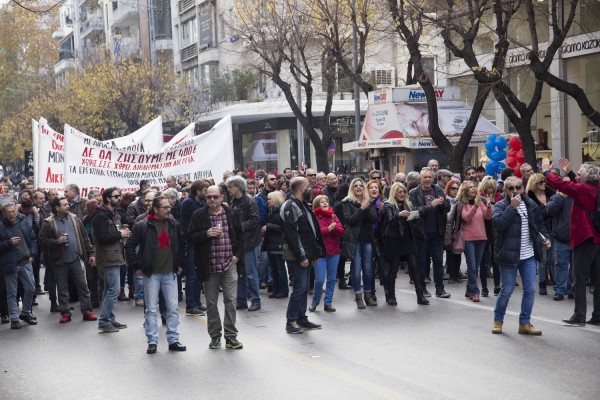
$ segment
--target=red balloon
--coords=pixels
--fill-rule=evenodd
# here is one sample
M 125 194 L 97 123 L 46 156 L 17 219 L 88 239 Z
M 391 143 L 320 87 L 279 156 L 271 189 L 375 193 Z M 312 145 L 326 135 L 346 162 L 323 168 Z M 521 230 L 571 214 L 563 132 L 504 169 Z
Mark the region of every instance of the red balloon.
M 506 160 L 506 165 L 509 167 L 514 169 L 518 163 L 516 158 L 515 157 L 511 157 L 509 156 Z
M 522 175 L 520 169 L 521 165 L 520 163 L 518 164 L 514 167 L 515 171 L 515 174 L 514 175 L 520 178 L 522 177 Z
M 520 164 L 524 162 L 525 160 L 525 158 L 523 150 L 519 150 L 517 153 L 516 158 L 519 163 Z
M 517 150 L 513 148 L 511 148 L 508 152 L 508 157 L 515 157 L 516 159 L 516 155 L 518 150 Z
M 522 144 L 519 138 L 515 136 L 509 140 L 509 144 L 511 147 L 512 148 L 518 150 L 522 149 Z

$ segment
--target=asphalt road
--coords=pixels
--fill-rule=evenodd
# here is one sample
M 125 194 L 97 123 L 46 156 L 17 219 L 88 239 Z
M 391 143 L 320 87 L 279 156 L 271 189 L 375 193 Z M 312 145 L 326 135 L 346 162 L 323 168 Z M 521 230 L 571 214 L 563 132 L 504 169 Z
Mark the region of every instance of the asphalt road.
M 543 331 L 542 337 L 517 335 L 521 289 L 515 288 L 501 336 L 491 334 L 495 297 L 483 298 L 478 305 L 463 298 L 465 285 L 446 284 L 446 290 L 453 295 L 450 299 L 432 298 L 430 306 L 418 306 L 407 276 L 401 273 L 397 288 L 398 308 L 383 304 L 383 290 L 379 288 L 380 306 L 356 310 L 351 291 L 336 291 L 334 298 L 335 313 L 324 313 L 322 306 L 308 318 L 324 325 L 322 330 L 293 335 L 285 334 L 285 310 L 288 299 L 270 300 L 262 290 L 263 306 L 259 312 L 238 312 L 239 339 L 244 345 L 244 350 L 209 350 L 205 317 L 186 317 L 181 303 L 181 343 L 188 346 L 188 352 L 169 352 L 162 326 L 158 353 L 147 356 L 142 311 L 130 302 L 119 302 L 114 310 L 119 321 L 128 325 L 127 329 L 112 334 L 100 333 L 95 322 L 83 322 L 77 308 L 72 323 L 58 324 L 59 314 L 50 314 L 47 296 L 39 296 L 40 305 L 35 311 L 40 324 L 13 331 L 8 325 L 0 325 L 0 399 L 124 399 L 131 400 L 207 398 L 232 399 L 401 399 L 590 399 L 600 399 L 600 326 L 568 327 L 559 322 L 572 314 L 573 301 L 554 302 L 550 296 L 536 296 L 532 323 Z M 588 294 L 589 314 L 592 297 Z

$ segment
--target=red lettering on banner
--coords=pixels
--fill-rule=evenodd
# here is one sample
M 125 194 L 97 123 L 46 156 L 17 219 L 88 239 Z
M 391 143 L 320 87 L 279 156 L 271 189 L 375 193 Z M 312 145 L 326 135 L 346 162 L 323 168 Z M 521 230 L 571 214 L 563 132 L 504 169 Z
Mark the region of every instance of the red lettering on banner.
M 90 157 L 90 158 L 94 156 L 93 153 L 93 148 L 85 147 L 82 154 L 82 157 Z
M 58 143 L 53 139 L 52 142 L 52 148 L 53 150 L 57 150 L 64 151 L 64 148 L 62 144 Z
M 46 178 L 45 182 L 48 183 L 63 183 L 63 174 L 59 174 L 55 173 L 52 172 L 50 166 L 47 170 Z

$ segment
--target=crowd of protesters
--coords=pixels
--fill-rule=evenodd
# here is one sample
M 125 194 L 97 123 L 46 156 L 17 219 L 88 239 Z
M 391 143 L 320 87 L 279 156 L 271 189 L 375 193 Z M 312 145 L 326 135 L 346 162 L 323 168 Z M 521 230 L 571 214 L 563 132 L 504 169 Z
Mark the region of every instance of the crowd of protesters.
M 84 199 L 76 185 L 66 184 L 63 197 L 56 190 L 38 191 L 25 178 L 17 187 L 6 177 L 2 183 L 3 202 L 0 235 L 0 318 L 13 329 L 38 324 L 33 310 L 42 295 L 48 294 L 51 312 L 60 313 L 59 324 L 72 321 L 72 303 L 78 301 L 83 321 L 97 321 L 100 332 L 113 333 L 128 327 L 113 312 L 115 301 L 131 301 L 144 309 L 148 354 L 157 352 L 159 316 L 166 330 L 169 351 L 186 351 L 179 339 L 179 302 L 185 301 L 186 316 L 206 316 L 211 349 L 220 349 L 222 336 L 228 349 L 244 348 L 237 339 L 236 312 L 261 310 L 265 290 L 270 301 L 288 299 L 285 330 L 292 335 L 322 327 L 307 318 L 323 304 L 324 312 L 335 312 L 335 290 L 353 290 L 357 309 L 363 310 L 381 303 L 397 307 L 396 282 L 402 269 L 408 274 L 419 305 L 429 305 L 429 297 L 449 298 L 444 285 L 465 285 L 465 298 L 477 304 L 492 293 L 496 296 L 492 332 L 501 334 L 507 305 L 520 276 L 522 296 L 518 333 L 532 335 L 542 335 L 530 322 L 536 293 L 547 296 L 549 284 L 554 288 L 553 300 L 574 299 L 574 314 L 563 322 L 578 326 L 600 323 L 600 218 L 598 197 L 600 168 L 583 164 L 576 174 L 566 159 L 559 160 L 560 169 L 553 169 L 545 159 L 537 172 L 528 164 L 523 164 L 520 171 L 504 168 L 498 181 L 487 175 L 482 167 L 467 167 L 462 175 L 441 168 L 435 159 L 421 170 L 390 177 L 378 170 L 347 176 L 308 169 L 299 172 L 286 168 L 283 173 L 227 171 L 219 184 L 207 179 L 190 182 L 169 175 L 164 191 L 142 180 L 138 192 L 126 193 L 115 187 L 90 192 Z M 594 307 L 587 321 L 586 291 L 593 293 Z M 225 305 L 223 320 L 216 305 L 221 294 Z M 461 272 L 463 253 L 467 269 Z M 488 279 L 492 279 L 493 293 L 488 288 Z

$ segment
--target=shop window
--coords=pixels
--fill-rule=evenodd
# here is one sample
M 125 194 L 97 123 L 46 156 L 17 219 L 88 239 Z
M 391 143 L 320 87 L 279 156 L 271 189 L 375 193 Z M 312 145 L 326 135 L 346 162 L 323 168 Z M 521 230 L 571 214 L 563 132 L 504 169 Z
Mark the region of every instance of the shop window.
M 262 132 L 258 133 L 246 134 L 242 135 L 242 155 L 244 168 L 250 167 L 254 170 L 263 169 L 266 171 L 272 171 L 277 169 L 278 158 L 277 137 L 276 132 Z

